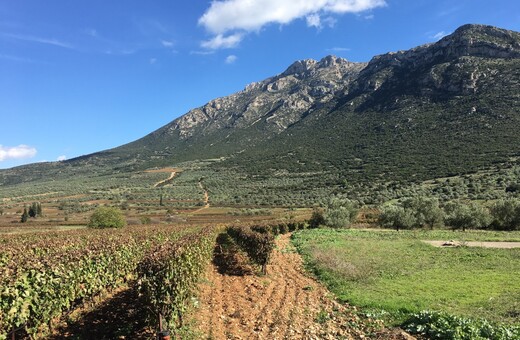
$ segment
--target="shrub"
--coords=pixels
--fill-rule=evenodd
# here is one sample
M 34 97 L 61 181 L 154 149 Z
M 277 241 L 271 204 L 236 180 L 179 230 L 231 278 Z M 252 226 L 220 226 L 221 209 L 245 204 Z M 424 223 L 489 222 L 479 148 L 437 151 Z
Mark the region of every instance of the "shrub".
M 475 229 L 487 227 L 491 221 L 491 217 L 487 209 L 478 204 L 471 202 L 466 204 L 461 202 L 449 202 L 445 208 L 446 214 L 445 223 L 455 229 L 461 229 L 464 231 L 470 228 L 475 228 Z
M 119 228 L 123 227 L 126 223 L 124 217 L 122 213 L 119 209 L 111 207 L 98 207 L 95 211 L 90 217 L 90 221 L 88 226 L 92 228 Z
M 325 224 L 325 221 L 323 213 L 321 210 L 315 209 L 312 214 L 311 217 L 308 222 L 309 226 L 309 228 L 317 228 Z
M 444 211 L 440 208 L 438 199 L 423 196 L 419 196 L 411 199 L 408 199 L 403 202 L 403 206 L 407 209 L 411 209 L 411 211 L 415 219 L 414 224 L 415 224 L 421 227 L 428 227 L 432 230 L 436 226 L 442 226 L 444 218 Z
M 258 264 L 262 267 L 262 273 L 266 275 L 266 267 L 275 245 L 274 237 L 272 233 L 262 233 L 255 231 L 251 228 L 246 226 L 241 227 L 227 227 L 227 233 L 236 243 L 241 249 L 247 253 L 249 258 L 254 262 Z
M 151 222 L 151 218 L 147 216 L 144 216 L 140 217 L 140 220 L 141 224 L 145 225 L 146 224 L 150 224 Z
M 475 339 L 518 339 L 520 336 L 520 327 L 512 326 L 505 326 L 492 324 L 485 320 L 475 320 L 456 316 L 441 312 L 424 311 L 415 314 L 405 322 L 402 326 L 405 330 L 413 334 L 419 334 L 431 339 L 466 339 L 470 340 Z
M 382 227 L 387 228 L 394 228 L 398 231 L 401 229 L 409 229 L 413 227 L 415 220 L 413 213 L 411 209 L 407 209 L 399 205 L 388 205 L 381 208 L 381 213 L 379 217 L 378 222 Z
M 520 200 L 512 198 L 507 199 L 502 199 L 497 201 L 492 205 L 491 209 L 491 214 L 493 218 L 492 227 L 496 229 L 503 230 L 516 230 L 520 229 Z
M 338 198 L 334 198 L 329 201 L 326 211 L 323 216 L 324 218 L 324 224 L 330 227 L 337 228 L 344 228 L 350 226 L 357 216 L 358 210 L 356 206 L 352 201 L 348 200 L 343 200 Z

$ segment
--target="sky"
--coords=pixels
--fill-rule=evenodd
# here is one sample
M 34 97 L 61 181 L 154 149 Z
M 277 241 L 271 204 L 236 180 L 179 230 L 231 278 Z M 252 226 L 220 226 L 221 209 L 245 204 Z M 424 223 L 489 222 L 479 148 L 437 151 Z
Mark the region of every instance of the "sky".
M 248 84 L 279 74 L 296 60 L 312 58 L 318 60 L 331 54 L 353 61 L 369 61 L 373 56 L 436 41 L 466 23 L 488 24 L 520 32 L 520 0 L 220 0 L 216 1 L 126 0 L 0 0 L 0 169 L 36 162 L 63 160 L 119 146 L 142 137 L 208 101 L 240 91 Z

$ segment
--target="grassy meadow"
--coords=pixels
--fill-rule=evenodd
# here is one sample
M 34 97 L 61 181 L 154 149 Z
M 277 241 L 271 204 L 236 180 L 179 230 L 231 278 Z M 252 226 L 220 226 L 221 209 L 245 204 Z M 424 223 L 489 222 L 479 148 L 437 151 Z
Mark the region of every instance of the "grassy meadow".
M 520 249 L 495 249 L 475 247 L 437 248 L 420 241 L 425 240 L 496 241 L 519 241 L 520 232 L 498 232 L 472 231 L 466 232 L 432 231 L 348 230 L 316 229 L 296 233 L 293 237 L 294 243 L 303 255 L 308 266 L 341 300 L 357 306 L 364 307 L 364 311 L 397 324 L 405 320 L 410 314 L 424 310 L 442 311 L 470 318 L 484 318 L 493 322 L 504 322 L 510 324 L 520 324 Z

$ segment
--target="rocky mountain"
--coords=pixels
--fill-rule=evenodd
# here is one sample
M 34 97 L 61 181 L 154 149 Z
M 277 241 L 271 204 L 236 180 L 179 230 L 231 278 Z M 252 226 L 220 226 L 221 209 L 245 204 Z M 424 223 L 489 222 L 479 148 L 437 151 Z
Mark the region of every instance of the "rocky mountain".
M 95 168 L 99 171 L 134 171 L 153 166 L 170 165 L 185 161 L 219 158 L 218 168 L 237 167 L 250 172 L 281 170 L 292 172 L 327 171 L 358 180 L 368 180 L 372 178 L 405 179 L 422 179 L 470 172 L 495 162 L 501 162 L 520 155 L 520 33 L 483 25 L 465 25 L 435 43 L 424 45 L 405 51 L 392 52 L 375 57 L 367 63 L 354 63 L 338 57 L 328 56 L 319 61 L 309 59 L 295 62 L 279 75 L 246 86 L 244 90 L 229 96 L 213 100 L 201 107 L 194 109 L 163 127 L 136 141 L 114 149 L 60 163 L 22 167 L 0 172 L 0 182 L 9 183 L 39 178 L 35 166 L 43 173 L 65 174 Z

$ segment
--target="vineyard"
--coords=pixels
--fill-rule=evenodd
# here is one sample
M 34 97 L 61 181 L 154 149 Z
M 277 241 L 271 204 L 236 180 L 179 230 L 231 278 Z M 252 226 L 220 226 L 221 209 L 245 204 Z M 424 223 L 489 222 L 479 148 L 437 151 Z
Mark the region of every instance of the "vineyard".
M 175 328 L 180 322 L 188 300 L 203 269 L 210 259 L 218 227 L 192 227 L 183 229 L 172 226 L 155 227 L 128 227 L 122 230 L 81 230 L 57 233 L 18 235 L 9 235 L 2 238 L 0 254 L 0 339 L 5 339 L 13 333 L 35 337 L 44 336 L 52 331 L 54 321 L 71 309 L 105 291 L 114 289 L 130 281 L 136 281 L 150 311 L 149 321 L 153 326 L 163 321 L 165 326 Z
M 249 257 L 251 265 L 256 266 L 265 275 L 268 261 L 275 246 L 275 235 L 306 228 L 306 223 L 291 222 L 268 226 L 264 225 L 218 227 L 178 226 L 167 225 L 159 226 L 131 226 L 121 229 L 87 229 L 58 232 L 6 235 L 1 239 L 0 262 L 1 269 L 0 276 L 0 339 L 6 339 L 11 336 L 45 337 L 53 332 L 54 324 L 65 314 L 100 295 L 131 283 L 136 287 L 149 312 L 147 321 L 151 328 L 161 331 L 166 330 L 175 331 L 183 326 L 183 318 L 188 309 L 190 299 L 215 249 L 222 251 L 222 244 L 216 243 L 217 237 L 224 238 Z

